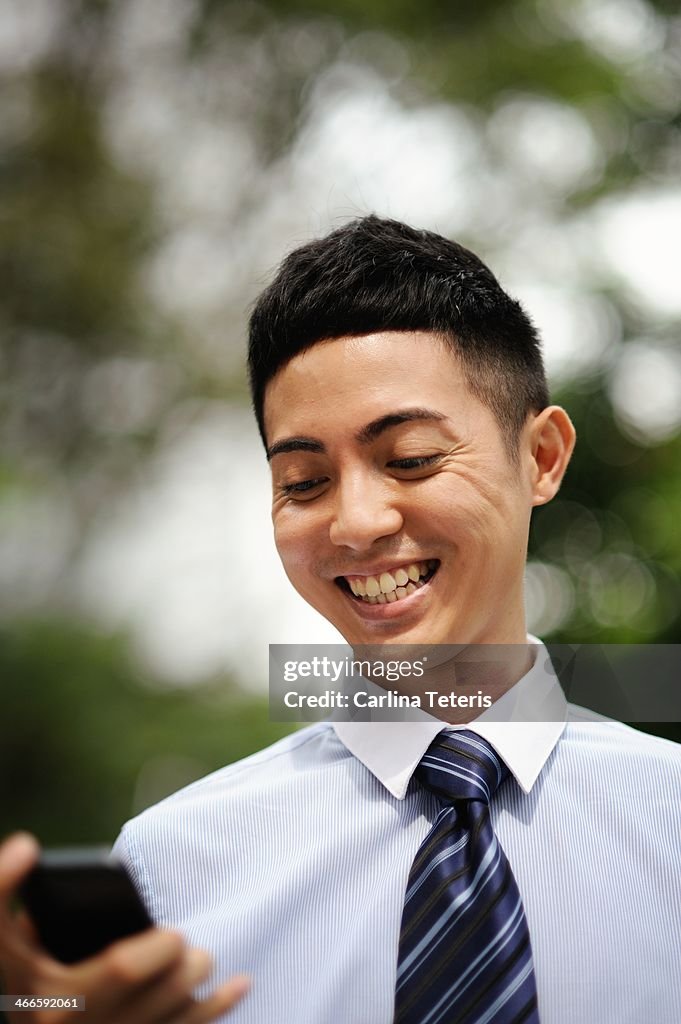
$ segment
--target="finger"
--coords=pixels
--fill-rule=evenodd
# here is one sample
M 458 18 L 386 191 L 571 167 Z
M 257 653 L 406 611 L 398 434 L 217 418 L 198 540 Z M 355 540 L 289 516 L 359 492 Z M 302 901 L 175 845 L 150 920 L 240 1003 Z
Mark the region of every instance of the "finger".
M 194 988 L 209 976 L 213 966 L 212 958 L 205 952 L 196 948 L 187 951 L 183 960 L 179 966 L 158 976 L 143 989 L 131 994 L 118 1007 L 121 1019 L 125 1020 L 126 1024 L 142 1024 L 150 1021 L 171 1020 L 181 1018 L 193 1005 L 192 993 Z
M 87 982 L 91 975 L 110 975 L 126 985 L 134 986 L 148 982 L 152 978 L 178 964 L 185 955 L 186 949 L 183 937 L 177 932 L 155 928 L 151 928 L 132 937 L 115 942 L 102 952 L 78 965 L 78 972 Z
M 28 944 L 36 946 L 40 944 L 40 938 L 36 928 L 32 920 L 26 911 L 21 910 L 13 917 L 13 922 L 18 934 L 24 938 Z
M 188 949 L 184 959 L 179 968 L 175 971 L 173 980 L 176 985 L 190 996 L 194 988 L 209 976 L 213 968 L 213 959 L 206 951 L 199 949 Z
M 20 883 L 37 861 L 40 853 L 40 848 L 35 838 L 28 833 L 16 833 L 5 840 L 0 846 L 0 905 L 8 906 L 9 898 Z
M 40 967 L 44 967 L 44 958 L 34 926 L 25 911 L 20 911 L 8 920 L 0 922 L 1 926 L 6 929 L 3 942 L 0 946 L 0 970 L 4 975 L 5 991 L 27 992 L 32 986 L 27 982 L 31 975 L 31 966 L 38 962 Z
M 181 1024 L 207 1024 L 234 1007 L 249 991 L 251 987 L 251 979 L 246 975 L 238 975 L 215 991 L 209 999 L 198 1002 L 190 1009 L 185 1017 L 180 1018 Z
M 0 954 L 23 960 L 39 950 L 34 933 L 24 924 L 18 923 L 17 915 L 12 914 L 10 905 L 18 887 L 34 866 L 40 854 L 40 848 L 36 840 L 27 833 L 17 833 L 4 841 L 0 846 Z M 25 915 L 19 915 L 23 921 Z
M 155 978 L 179 966 L 187 952 L 183 937 L 178 933 L 154 928 L 133 937 L 116 942 L 101 953 L 74 966 L 70 971 L 70 979 L 76 991 L 93 995 L 93 1005 L 104 1007 L 119 1004 L 129 998 L 131 994 L 147 985 Z

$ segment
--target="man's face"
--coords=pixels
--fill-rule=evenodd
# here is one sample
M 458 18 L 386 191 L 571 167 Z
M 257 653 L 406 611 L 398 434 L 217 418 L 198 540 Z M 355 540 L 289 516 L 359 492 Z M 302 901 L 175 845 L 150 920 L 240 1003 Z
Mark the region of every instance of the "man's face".
M 525 643 L 522 583 L 532 496 L 532 457 L 527 428 L 522 435 L 520 463 L 511 461 L 494 415 L 470 392 L 457 358 L 437 336 L 424 332 L 387 332 L 321 342 L 292 359 L 268 385 L 265 398 L 265 427 L 271 459 L 275 542 L 287 575 L 298 592 L 340 631 L 349 643 Z

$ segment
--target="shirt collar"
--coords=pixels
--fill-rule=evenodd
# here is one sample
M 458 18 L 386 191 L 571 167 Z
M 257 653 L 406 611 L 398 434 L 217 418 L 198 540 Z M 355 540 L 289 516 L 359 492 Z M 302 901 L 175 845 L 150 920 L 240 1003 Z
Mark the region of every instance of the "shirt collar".
M 467 729 L 487 740 L 503 760 L 525 793 L 529 793 L 563 731 L 567 716 L 567 703 L 544 645 L 531 635 L 527 641 L 536 647 L 534 661 L 530 670 L 496 702 L 473 721 L 461 726 L 450 726 L 438 719 L 424 713 L 421 721 L 397 722 L 364 722 L 334 721 L 333 726 L 339 739 L 354 756 L 358 758 L 397 799 L 403 799 L 413 773 L 431 742 L 444 729 Z

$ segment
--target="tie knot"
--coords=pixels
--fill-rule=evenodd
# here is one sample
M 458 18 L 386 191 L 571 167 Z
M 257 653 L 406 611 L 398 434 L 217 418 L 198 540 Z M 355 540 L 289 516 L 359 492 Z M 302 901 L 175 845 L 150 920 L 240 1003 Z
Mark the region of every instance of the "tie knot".
M 509 775 L 509 770 L 487 741 L 469 730 L 459 730 L 439 734 L 427 750 L 414 774 L 425 787 L 436 793 L 449 803 L 458 800 L 476 800 L 488 803 L 501 783 Z

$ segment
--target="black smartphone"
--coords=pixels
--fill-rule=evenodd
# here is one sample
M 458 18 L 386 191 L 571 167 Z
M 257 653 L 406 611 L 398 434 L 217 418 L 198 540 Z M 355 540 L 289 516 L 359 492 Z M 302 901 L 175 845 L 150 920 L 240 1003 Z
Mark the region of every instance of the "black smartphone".
M 66 849 L 46 851 L 20 888 L 19 894 L 37 930 L 44 947 L 54 958 L 66 963 L 74 963 L 94 955 L 115 941 L 152 927 L 153 923 L 125 868 L 105 851 L 95 848 Z

